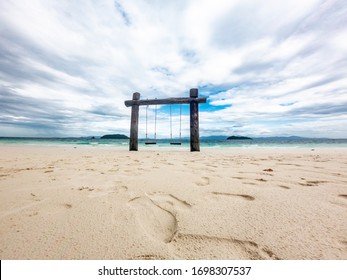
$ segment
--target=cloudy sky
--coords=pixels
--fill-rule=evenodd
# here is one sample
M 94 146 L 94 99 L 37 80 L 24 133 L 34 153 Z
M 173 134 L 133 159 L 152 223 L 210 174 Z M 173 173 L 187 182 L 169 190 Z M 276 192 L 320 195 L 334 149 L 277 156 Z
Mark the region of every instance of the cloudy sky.
M 27 0 L 0 0 L 0 136 L 81 136 L 102 135 L 108 133 L 129 133 L 130 113 L 131 109 L 124 106 L 124 101 L 130 99 L 133 92 L 140 92 L 142 98 L 188 97 L 190 88 L 199 88 L 199 96 L 207 96 L 207 103 L 200 106 L 200 135 L 297 136 L 347 138 L 347 6 L 345 0 L 152 0 Z M 170 118 L 168 106 L 157 107 L 157 132 L 160 137 L 169 137 Z M 189 105 L 182 105 L 182 135 L 189 136 Z M 179 104 L 171 107 L 174 133 L 179 133 Z M 147 109 L 149 133 L 153 133 L 155 108 L 151 106 Z M 144 137 L 146 108 L 140 107 L 140 136 Z

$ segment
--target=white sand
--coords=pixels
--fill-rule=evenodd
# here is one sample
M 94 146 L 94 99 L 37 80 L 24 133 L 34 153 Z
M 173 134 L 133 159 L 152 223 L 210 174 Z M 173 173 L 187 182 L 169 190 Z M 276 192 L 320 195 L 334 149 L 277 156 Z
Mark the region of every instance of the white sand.
M 150 151 L 130 152 L 113 148 L 87 147 L 48 147 L 9 145 L 0 145 L 0 259 L 347 259 L 347 149 L 231 149 L 204 149 L 199 153 L 192 153 L 179 149 L 172 151 L 154 148 Z

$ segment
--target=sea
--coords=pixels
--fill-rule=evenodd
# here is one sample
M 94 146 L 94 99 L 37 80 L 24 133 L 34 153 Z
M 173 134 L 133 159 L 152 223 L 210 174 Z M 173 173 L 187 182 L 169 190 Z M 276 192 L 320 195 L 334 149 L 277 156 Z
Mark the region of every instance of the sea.
M 250 140 L 233 140 L 206 138 L 200 138 L 200 148 L 273 148 L 347 148 L 347 139 L 310 138 L 288 137 L 272 137 L 270 138 L 254 138 Z M 129 139 L 104 139 L 88 137 L 75 137 L 53 138 L 18 137 L 0 137 L 0 145 L 23 145 L 56 146 L 61 146 L 65 145 L 77 147 L 87 146 L 98 147 L 114 147 L 128 149 L 129 143 Z M 190 142 L 188 138 L 180 140 L 176 139 L 173 140 L 169 139 L 157 139 L 155 145 L 145 145 L 146 139 L 139 139 L 139 149 L 156 148 L 185 149 L 190 147 Z M 181 145 L 171 145 L 170 142 L 181 142 Z

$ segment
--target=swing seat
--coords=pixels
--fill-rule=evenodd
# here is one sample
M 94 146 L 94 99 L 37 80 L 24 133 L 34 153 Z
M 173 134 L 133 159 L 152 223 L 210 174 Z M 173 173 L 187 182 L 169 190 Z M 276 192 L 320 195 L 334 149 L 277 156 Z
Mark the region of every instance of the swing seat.
M 181 142 L 170 142 L 170 145 L 181 145 Z
M 148 145 L 153 145 L 158 144 L 154 141 L 146 141 L 145 144 Z

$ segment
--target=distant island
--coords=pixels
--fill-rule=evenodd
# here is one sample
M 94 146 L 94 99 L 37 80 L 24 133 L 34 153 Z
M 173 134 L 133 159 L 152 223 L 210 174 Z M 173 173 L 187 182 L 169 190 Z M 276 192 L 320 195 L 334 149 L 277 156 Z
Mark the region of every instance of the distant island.
M 228 140 L 252 140 L 252 138 L 243 136 L 231 136 L 226 139 Z
M 121 134 L 108 134 L 110 135 L 105 135 L 99 138 L 102 139 L 129 139 L 129 137 L 125 135 Z

